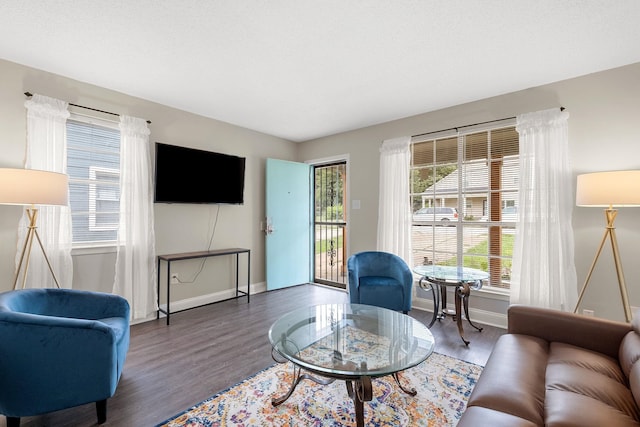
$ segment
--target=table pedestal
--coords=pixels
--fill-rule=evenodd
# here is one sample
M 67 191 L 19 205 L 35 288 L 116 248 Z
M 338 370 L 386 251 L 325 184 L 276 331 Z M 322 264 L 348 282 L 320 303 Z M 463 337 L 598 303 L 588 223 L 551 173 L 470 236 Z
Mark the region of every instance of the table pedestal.
M 429 329 L 435 323 L 436 319 L 440 320 L 444 318 L 448 315 L 452 315 L 457 324 L 460 336 L 466 346 L 471 342 L 464 338 L 464 331 L 462 321 L 462 310 L 464 307 L 464 313 L 468 323 L 478 331 L 482 331 L 484 329 L 476 325 L 471 321 L 469 313 L 468 302 L 471 289 L 469 282 L 458 282 L 442 281 L 432 278 L 428 278 L 422 277 L 419 282 L 419 286 L 425 290 L 427 286 L 431 289 L 434 305 L 433 318 L 429 325 Z M 446 309 L 447 305 L 447 287 L 454 287 L 455 307 L 455 312 L 451 313 Z
M 322 385 L 327 385 L 332 383 L 337 379 L 344 379 L 349 397 L 353 400 L 355 409 L 356 427 L 364 427 L 364 403 L 372 400 L 372 379 L 370 376 L 350 377 L 344 377 L 338 376 L 329 378 L 325 377 L 320 378 L 306 373 L 302 373 L 302 368 L 294 364 L 293 368 L 294 372 L 292 383 L 288 391 L 282 396 L 272 398 L 272 404 L 274 407 L 283 403 L 290 397 L 301 380 L 308 379 Z M 411 396 L 418 394 L 414 388 L 407 388 L 400 383 L 399 371 L 391 374 L 400 389 Z M 284 361 L 274 356 L 274 351 L 272 348 L 272 356 L 276 362 L 283 363 Z M 360 366 L 360 370 L 367 371 L 366 362 L 362 362 Z M 350 364 L 356 365 L 351 362 L 343 362 L 340 358 L 339 363 Z

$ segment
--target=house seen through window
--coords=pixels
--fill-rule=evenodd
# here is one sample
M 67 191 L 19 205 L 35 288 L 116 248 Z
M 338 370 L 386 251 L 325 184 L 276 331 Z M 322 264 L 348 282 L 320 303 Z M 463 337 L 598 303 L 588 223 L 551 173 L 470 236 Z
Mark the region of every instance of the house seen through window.
M 463 134 L 447 135 L 432 139 L 416 137 L 412 144 L 411 168 L 412 238 L 413 265 L 427 265 L 432 264 L 470 267 L 489 272 L 490 278 L 485 286 L 508 289 L 510 285 L 513 247 L 518 211 L 517 207 L 519 183 L 518 134 L 513 126 L 509 126 Z
M 82 120 L 68 119 L 67 124 L 67 170 L 69 177 L 70 205 L 72 217 L 73 242 L 75 246 L 85 246 L 109 244 L 116 242 L 119 220 L 120 176 L 120 133 L 116 124 L 110 126 Z

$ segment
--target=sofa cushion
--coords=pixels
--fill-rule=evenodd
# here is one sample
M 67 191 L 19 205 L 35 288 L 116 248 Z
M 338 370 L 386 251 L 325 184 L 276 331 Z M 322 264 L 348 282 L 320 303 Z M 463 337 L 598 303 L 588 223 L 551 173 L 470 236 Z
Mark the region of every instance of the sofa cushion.
M 541 339 L 526 335 L 508 334 L 499 338 L 485 367 L 470 397 L 467 405 L 469 409 L 476 406 L 482 407 L 505 413 L 528 421 L 536 425 L 544 425 L 545 371 L 548 355 L 548 343 Z
M 550 350 L 548 363 L 550 367 L 568 368 L 572 367 L 599 374 L 612 379 L 619 383 L 625 383 L 625 377 L 616 359 L 597 352 L 574 346 L 569 344 L 558 342 L 551 342 L 549 348 Z M 549 375 L 546 379 L 549 380 Z
M 639 426 L 638 419 L 640 415 L 634 398 L 626 383 L 626 378 L 617 360 L 600 353 L 560 342 L 552 342 L 550 347 L 546 376 L 545 418 L 547 426 L 585 426 L 589 425 L 624 426 Z
M 457 427 L 477 427 L 481 426 L 502 427 L 536 427 L 539 425 L 532 422 L 516 416 L 491 409 L 476 406 L 467 408 L 463 417 L 457 425 Z
M 624 413 L 605 403 L 584 395 L 572 392 L 560 390 L 548 390 L 545 406 L 546 418 L 545 426 L 550 427 L 584 427 L 588 426 L 625 427 L 636 427 L 640 426 L 638 422 Z

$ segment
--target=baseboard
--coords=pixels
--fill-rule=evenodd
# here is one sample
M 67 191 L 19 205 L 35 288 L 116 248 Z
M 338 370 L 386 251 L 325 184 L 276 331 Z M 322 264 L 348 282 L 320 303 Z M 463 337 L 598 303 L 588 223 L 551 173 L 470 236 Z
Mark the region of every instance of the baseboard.
M 175 301 L 171 301 L 171 311 L 172 313 L 205 305 L 230 299 L 235 297 L 236 293 L 235 289 L 228 289 L 223 291 L 202 295 Z M 266 282 L 261 282 L 256 284 L 252 284 L 250 287 L 250 294 L 252 295 L 266 291 Z M 160 307 L 166 311 L 166 304 L 161 304 Z M 165 317 L 164 313 L 160 313 L 161 317 Z
M 267 291 L 267 287 L 266 282 L 259 282 L 261 283 L 253 284 L 251 286 L 251 294 L 255 294 L 265 292 Z
M 506 314 L 498 313 L 469 307 L 469 313 L 473 322 L 476 323 L 480 323 L 501 328 L 507 328 L 507 318 Z M 434 308 L 433 301 L 430 299 L 415 297 L 413 299 L 412 308 L 427 311 L 433 313 Z M 447 308 L 453 310 L 455 309 L 454 304 L 447 304 Z
M 171 302 L 171 312 L 175 312 L 188 309 L 229 299 L 235 297 L 235 289 L 229 289 L 224 291 L 208 294 Z M 499 313 L 470 307 L 469 309 L 472 320 L 475 322 L 502 328 L 507 328 L 507 318 L 506 314 Z M 412 308 L 415 309 L 433 312 L 433 301 L 429 298 L 422 298 L 414 295 Z M 261 282 L 250 285 L 251 295 L 267 292 L 266 282 Z M 448 309 L 454 309 L 454 304 L 448 304 Z M 139 323 L 153 319 L 149 318 L 136 322 Z M 166 304 L 162 304 L 161 307 L 166 311 Z M 161 313 L 161 317 L 166 316 Z

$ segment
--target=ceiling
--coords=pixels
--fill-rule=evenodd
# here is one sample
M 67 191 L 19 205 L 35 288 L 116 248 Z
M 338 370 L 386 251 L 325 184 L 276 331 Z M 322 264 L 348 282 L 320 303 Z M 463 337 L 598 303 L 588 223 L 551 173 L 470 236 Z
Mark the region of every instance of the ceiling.
M 99 1 L 1 0 L 0 5 L 0 58 L 4 59 L 290 140 L 299 142 L 595 72 L 640 61 L 640 1 L 634 0 L 413 0 L 103 0 Z

